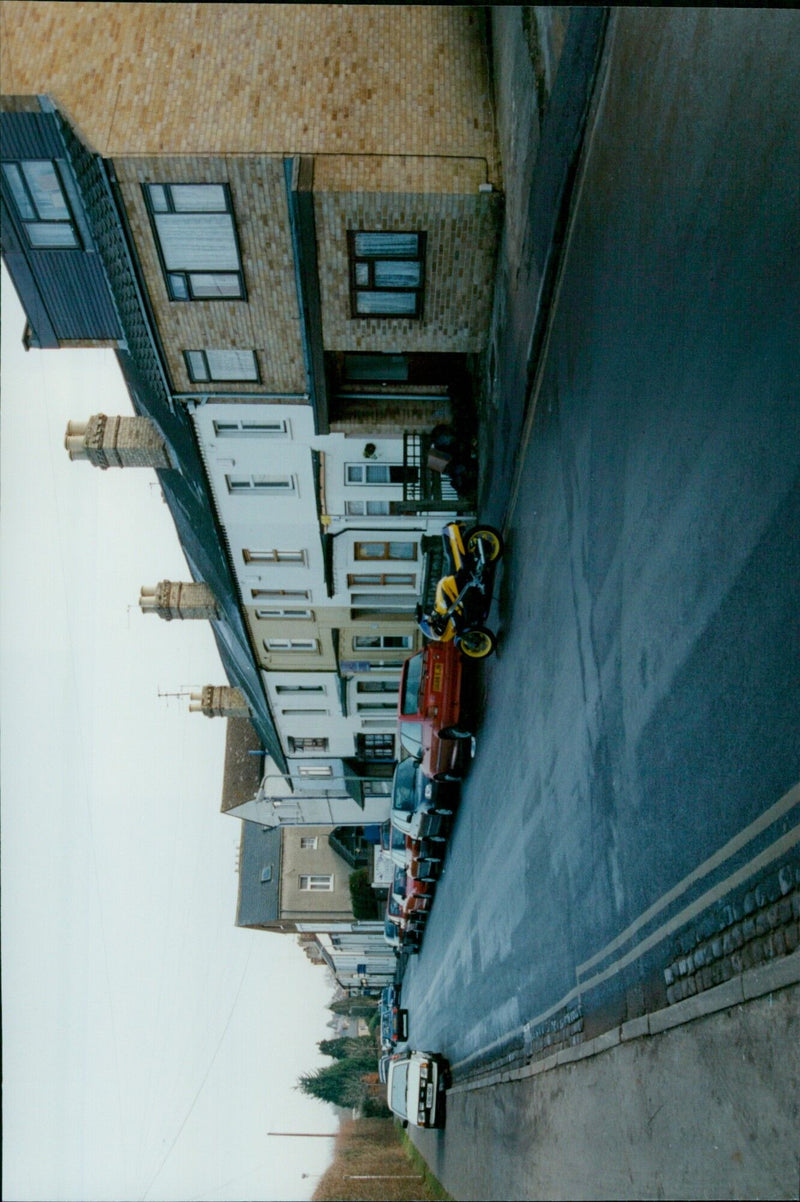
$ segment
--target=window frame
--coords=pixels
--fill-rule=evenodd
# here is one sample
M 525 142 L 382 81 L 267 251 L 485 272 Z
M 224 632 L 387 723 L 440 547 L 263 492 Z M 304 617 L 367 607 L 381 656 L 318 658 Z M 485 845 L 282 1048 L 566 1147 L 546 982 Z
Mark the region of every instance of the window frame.
M 356 736 L 356 747 L 357 755 L 363 760 L 385 763 L 395 759 L 395 739 L 394 734 L 386 733 L 367 733 L 359 732 Z
M 260 364 L 256 351 L 252 348 L 218 348 L 208 347 L 195 349 L 190 348 L 182 350 L 188 378 L 191 382 L 197 384 L 224 383 L 262 383 L 262 378 Z M 234 351 L 238 353 L 249 353 L 252 357 L 254 375 L 214 375 L 208 357 L 209 353 L 216 354 L 222 352 Z M 195 374 L 191 356 L 201 356 L 205 366 L 207 374 L 202 377 Z
M 400 320 L 422 321 L 424 313 L 427 232 L 411 230 L 358 230 L 347 230 L 349 288 L 350 292 L 350 317 L 354 320 Z M 357 240 L 360 235 L 413 236 L 417 238 L 417 252 L 415 256 L 386 252 L 365 255 L 357 253 Z M 420 283 L 413 287 L 405 287 L 401 285 L 383 286 L 376 281 L 375 264 L 382 261 L 409 262 L 419 263 Z M 388 294 L 414 295 L 414 312 L 359 312 L 358 299 L 360 292 L 380 296 L 381 292 Z M 358 267 L 366 267 L 367 283 L 358 282 Z
M 1 163 L 7 191 L 12 203 L 12 208 L 24 231 L 29 247 L 34 251 L 83 251 L 84 247 L 64 180 L 64 170 L 59 160 L 42 157 L 11 160 Z M 67 217 L 42 217 L 35 193 L 24 171 L 24 164 L 43 164 L 51 166 Z M 55 242 L 36 243 L 31 236 L 29 227 L 41 228 L 47 226 L 63 227 L 70 230 L 73 240 L 71 244 Z M 20 199 L 11 180 L 11 171 L 16 171 L 25 201 L 36 216 L 25 216 L 20 206 Z
M 414 635 L 353 635 L 353 651 L 404 650 L 413 650 Z M 366 645 L 368 640 L 378 640 L 378 645 Z
M 319 654 L 319 639 L 265 638 L 263 642 L 265 651 L 269 654 L 291 653 L 312 654 Z
M 297 495 L 296 477 L 292 475 L 286 476 L 268 476 L 257 473 L 240 474 L 226 473 L 225 479 L 228 495 L 232 496 L 285 495 Z
M 242 548 L 242 553 L 245 564 L 250 565 L 269 566 L 283 564 L 301 565 L 305 566 L 307 562 L 305 550 L 290 550 L 277 548 L 270 550 L 253 550 L 249 548 Z
M 335 889 L 335 879 L 334 874 L 311 873 L 309 874 L 299 874 L 299 883 L 298 887 L 300 892 L 333 892 Z
M 376 539 L 364 539 L 354 542 L 354 560 L 359 563 L 370 562 L 415 563 L 419 557 L 419 544 L 418 540 L 388 539 L 374 538 Z M 392 546 L 412 547 L 413 554 L 409 556 L 391 555 Z M 374 555 L 366 553 L 362 548 L 382 546 L 384 550 L 382 554 Z
M 347 582 L 349 590 L 375 587 L 402 588 L 407 587 L 412 590 L 412 596 L 417 590 L 417 573 L 393 573 L 348 573 Z
M 345 487 L 366 487 L 370 488 L 379 487 L 385 488 L 402 486 L 408 474 L 408 468 L 402 462 L 386 461 L 368 461 L 364 462 L 349 462 L 345 464 Z M 386 474 L 386 479 L 368 479 L 370 467 L 385 470 Z M 392 469 L 395 469 L 395 479 L 392 478 Z M 360 474 L 361 478 L 353 478 Z
M 328 737 L 312 736 L 289 736 L 288 740 L 290 752 L 294 754 L 317 751 L 325 752 L 329 751 L 329 741 Z M 309 768 L 315 775 L 332 776 L 332 771 L 330 765 L 302 765 L 298 770 L 300 775 L 310 774 L 304 770 Z M 321 772 L 324 767 L 325 771 Z
M 240 438 L 281 438 L 290 435 L 287 420 L 280 420 L 273 422 L 249 422 L 245 419 L 237 419 L 221 420 L 213 419 L 212 426 L 215 439 Z
M 276 619 L 284 619 L 292 621 L 309 620 L 313 621 L 315 617 L 313 610 L 308 608 L 303 609 L 299 608 L 261 607 L 257 607 L 255 613 L 256 618 L 259 620 L 268 621 Z
M 142 183 L 141 187 L 168 298 L 171 303 L 213 303 L 248 300 L 240 240 L 230 186 L 227 182 L 213 181 L 185 181 L 155 182 Z M 217 215 L 224 211 L 230 218 L 238 265 L 236 269 L 167 268 L 156 220 L 156 216 L 213 214 Z M 176 209 L 172 189 L 176 187 L 218 187 L 222 189 L 226 206 L 224 210 L 192 209 Z M 234 276 L 238 278 L 239 292 L 235 295 L 198 296 L 193 294 L 192 276 Z M 167 201 L 167 209 L 162 211 L 154 207 L 151 189 L 162 188 Z M 171 277 L 184 277 L 185 295 L 177 295 Z

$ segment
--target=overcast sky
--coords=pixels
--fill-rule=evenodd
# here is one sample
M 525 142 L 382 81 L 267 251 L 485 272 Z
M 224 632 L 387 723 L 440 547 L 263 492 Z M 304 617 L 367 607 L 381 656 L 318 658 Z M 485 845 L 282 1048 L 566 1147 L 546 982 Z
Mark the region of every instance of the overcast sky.
M 2 771 L 3 1197 L 8 1200 L 309 1199 L 331 1155 L 332 1139 L 269 1136 L 269 1131 L 330 1132 L 337 1126 L 333 1111 L 296 1091 L 296 1076 L 325 1062 L 315 1044 L 329 1035 L 331 977 L 308 962 L 292 937 L 235 929 L 239 820 L 220 813 L 225 722 L 188 712 L 188 697 L 170 695 L 225 681 L 209 625 L 203 622 L 166 622 L 137 608 L 140 586 L 190 578 L 171 519 L 152 470 L 107 470 L 70 462 L 62 444 L 67 420 L 132 411 L 113 351 L 23 351 L 23 312 L 3 268 L 0 538 L 0 650 Z

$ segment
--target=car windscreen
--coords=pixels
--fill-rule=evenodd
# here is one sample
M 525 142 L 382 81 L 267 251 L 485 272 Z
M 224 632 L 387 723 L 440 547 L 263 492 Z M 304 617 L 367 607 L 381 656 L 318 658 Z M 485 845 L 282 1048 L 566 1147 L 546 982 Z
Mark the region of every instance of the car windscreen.
M 392 850 L 404 850 L 406 837 L 404 832 L 395 827 L 393 824 L 390 824 L 390 846 Z
M 413 757 L 418 758 L 422 758 L 422 748 L 423 728 L 421 723 L 411 722 L 402 722 L 398 724 L 400 741 L 403 748 Z
M 419 712 L 419 695 L 423 664 L 423 651 L 408 660 L 405 667 L 404 679 L 401 696 L 401 714 L 413 714 Z
M 401 1118 L 407 1118 L 406 1095 L 409 1064 L 406 1062 L 396 1062 L 392 1067 L 389 1097 L 389 1105 L 393 1112 Z
M 399 764 L 395 771 L 392 790 L 392 809 L 405 812 L 413 812 L 416 807 L 415 787 L 415 778 L 417 765 L 415 759 L 406 759 Z

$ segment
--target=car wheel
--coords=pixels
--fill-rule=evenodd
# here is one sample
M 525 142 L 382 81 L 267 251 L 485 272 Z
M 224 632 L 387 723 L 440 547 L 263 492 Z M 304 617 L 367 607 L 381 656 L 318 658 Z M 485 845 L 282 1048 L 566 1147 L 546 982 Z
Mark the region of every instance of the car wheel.
M 500 558 L 504 552 L 504 541 L 500 531 L 490 525 L 471 528 L 466 534 L 464 540 L 467 551 L 474 556 L 478 554 L 479 544 L 483 544 L 484 554 L 487 561 L 492 562 Z
M 482 659 L 487 657 L 495 651 L 497 643 L 496 636 L 486 627 L 475 627 L 464 632 L 458 640 L 459 650 L 470 659 Z
M 449 726 L 440 731 L 440 738 L 460 740 L 466 740 L 472 738 L 471 732 L 457 726 Z

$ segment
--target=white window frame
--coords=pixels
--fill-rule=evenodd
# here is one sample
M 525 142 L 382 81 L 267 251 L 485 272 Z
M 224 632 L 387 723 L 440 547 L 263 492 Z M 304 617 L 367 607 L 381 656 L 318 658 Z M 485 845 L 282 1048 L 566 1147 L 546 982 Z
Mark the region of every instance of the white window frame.
M 335 879 L 333 874 L 299 874 L 299 890 L 302 892 L 333 892 L 335 887 Z
M 391 468 L 403 468 L 403 464 L 399 462 L 377 462 L 345 463 L 345 485 L 380 487 L 397 487 L 402 485 L 402 481 L 391 481 Z
M 306 565 L 306 550 L 273 549 L 269 550 L 253 550 L 243 547 L 242 552 L 245 563 L 262 565 L 285 564 Z
M 345 516 L 366 517 L 382 517 L 389 516 L 391 512 L 391 502 L 384 500 L 346 500 L 345 505 Z
M 225 480 L 229 495 L 248 495 L 252 496 L 266 493 L 273 494 L 296 494 L 296 479 L 293 475 L 287 476 L 271 476 L 250 473 L 241 475 L 225 474 Z
M 306 639 L 272 638 L 274 639 L 263 639 L 265 651 L 272 653 L 286 651 L 300 653 L 313 653 L 318 652 L 319 644 L 317 639 Z
M 318 846 L 318 835 L 310 836 L 306 835 L 300 837 L 300 850 L 317 850 Z
M 278 438 L 288 436 L 291 428 L 286 420 L 265 421 L 225 419 L 213 421 L 214 436 L 218 438 L 239 437 L 261 437 Z
M 359 563 L 370 562 L 414 563 L 419 557 L 419 542 L 415 539 L 405 539 L 395 538 L 385 539 L 377 538 L 360 539 L 353 544 L 353 553 L 355 561 Z M 367 553 L 366 548 L 383 548 L 382 552 L 378 554 Z M 413 552 L 409 555 L 395 553 L 400 548 L 408 548 Z
M 256 608 L 256 617 L 260 620 L 268 620 L 277 618 L 281 619 L 298 620 L 314 620 L 314 611 L 310 609 L 268 607 L 268 608 Z
M 268 599 L 273 600 L 293 599 L 291 600 L 311 600 L 311 590 L 303 589 L 266 589 L 254 587 L 250 590 L 252 600 L 257 601 Z
M 325 685 L 321 684 L 309 685 L 282 684 L 275 686 L 275 692 L 279 695 L 306 694 L 314 694 L 319 695 L 328 693 Z

